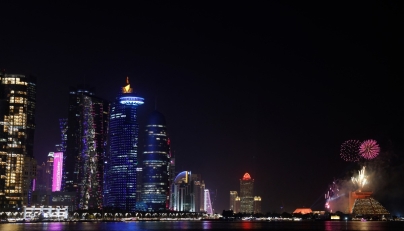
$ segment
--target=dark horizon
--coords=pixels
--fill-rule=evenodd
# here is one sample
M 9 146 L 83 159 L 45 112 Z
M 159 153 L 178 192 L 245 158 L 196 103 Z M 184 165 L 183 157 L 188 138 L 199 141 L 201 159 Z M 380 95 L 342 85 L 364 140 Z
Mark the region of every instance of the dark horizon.
M 214 211 L 219 213 L 229 207 L 229 191 L 240 191 L 239 180 L 247 171 L 255 181 L 255 194 L 263 199 L 262 212 L 279 212 L 281 207 L 290 212 L 299 207 L 310 207 L 316 210 L 324 210 L 324 193 L 335 178 L 348 180 L 361 166 L 357 163 L 346 162 L 339 157 L 340 147 L 345 140 L 375 139 L 381 148 L 380 156 L 366 163 L 374 169 L 373 184 L 375 195 L 393 213 L 404 213 L 404 192 L 399 185 L 404 173 L 403 75 L 402 4 L 389 2 L 319 3 L 273 1 L 264 3 L 234 4 L 218 3 L 214 5 L 183 2 L 157 2 L 138 2 L 132 6 L 79 4 L 45 5 L 31 3 L 4 5 L 0 23 L 5 34 L 0 39 L 0 68 L 11 74 L 32 74 L 37 77 L 37 109 L 34 154 L 40 164 L 60 141 L 59 118 L 67 118 L 69 86 L 88 84 L 95 87 L 95 95 L 112 102 L 129 76 L 134 91 L 145 100 L 145 104 L 138 108 L 139 122 L 142 130 L 147 117 L 155 108 L 165 116 L 178 172 L 189 170 L 202 176 L 207 188 L 218 193 Z

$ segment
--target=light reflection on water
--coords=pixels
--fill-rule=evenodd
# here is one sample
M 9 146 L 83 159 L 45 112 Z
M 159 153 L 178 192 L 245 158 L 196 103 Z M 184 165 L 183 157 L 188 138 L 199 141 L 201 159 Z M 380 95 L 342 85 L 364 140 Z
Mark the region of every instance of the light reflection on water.
M 164 230 L 325 230 L 329 231 L 342 230 L 396 230 L 404 231 L 404 222 L 382 222 L 374 221 L 370 222 L 350 221 L 324 221 L 280 222 L 261 222 L 239 221 L 225 222 L 227 221 L 147 221 L 143 222 L 61 222 L 39 223 L 14 223 L 0 224 L 0 231 L 46 231 L 103 231 L 123 231 Z

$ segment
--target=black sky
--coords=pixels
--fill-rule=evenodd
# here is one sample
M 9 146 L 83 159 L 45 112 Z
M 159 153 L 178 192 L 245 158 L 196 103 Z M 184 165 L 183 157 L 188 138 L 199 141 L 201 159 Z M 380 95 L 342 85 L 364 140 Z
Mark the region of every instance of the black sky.
M 0 67 L 8 73 L 32 74 L 37 76 L 37 128 L 35 142 L 35 155 L 41 162 L 60 140 L 58 120 L 67 116 L 68 87 L 84 83 L 96 86 L 96 95 L 112 101 L 128 75 L 135 90 L 146 102 L 139 110 L 141 126 L 146 117 L 155 107 L 166 116 L 173 149 L 177 160 L 177 171 L 189 170 L 202 175 L 208 189 L 217 192 L 216 213 L 228 208 L 229 190 L 239 191 L 239 180 L 246 171 L 255 179 L 255 194 L 263 197 L 263 211 L 278 212 L 283 203 L 286 211 L 291 212 L 297 207 L 310 207 L 323 210 L 323 194 L 334 178 L 345 176 L 359 166 L 342 161 L 338 153 L 342 142 L 349 139 L 377 139 L 383 151 L 397 157 L 399 169 L 403 170 L 404 115 L 403 110 L 403 3 L 373 1 L 361 2 L 293 2 L 275 1 L 234 3 L 153 1 L 124 4 L 114 3 L 74 4 L 67 2 L 45 5 L 36 3 L 9 5 L 1 4 Z M 386 200 L 386 207 L 394 212 L 404 212 L 403 190 L 391 200 Z M 400 182 L 392 182 L 389 189 L 393 190 Z

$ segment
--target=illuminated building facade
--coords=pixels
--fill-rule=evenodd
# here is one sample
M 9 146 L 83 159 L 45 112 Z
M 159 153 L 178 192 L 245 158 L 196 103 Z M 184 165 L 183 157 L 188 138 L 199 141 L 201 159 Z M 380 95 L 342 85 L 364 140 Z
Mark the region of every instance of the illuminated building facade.
M 380 218 L 385 215 L 385 216 L 389 216 L 390 212 L 378 201 L 372 197 L 373 191 L 368 191 L 358 190 L 349 193 L 349 213 L 353 214 L 355 216 L 367 216 L 378 217 Z
M 47 157 L 47 161 L 45 164 L 45 178 L 43 179 L 39 179 L 39 176 L 38 179 L 42 182 L 44 182 L 46 191 L 52 191 L 53 173 L 53 164 L 54 152 L 49 152 Z
M 54 154 L 54 158 L 52 178 L 52 192 L 59 191 L 61 190 L 62 173 L 63 159 L 63 152 L 55 152 Z
M 212 205 L 210 197 L 210 193 L 208 189 L 205 189 L 204 192 L 204 212 L 205 210 L 207 214 L 213 215 L 213 212 Z
M 101 209 L 103 205 L 103 165 L 108 135 L 109 107 L 109 102 L 93 95 L 93 89 L 88 86 L 78 86 L 77 88 L 71 87 L 69 94 L 69 105 L 66 135 L 67 135 L 65 155 L 63 163 L 63 173 L 62 190 L 66 192 L 76 192 L 77 209 Z
M 259 196 L 254 196 L 254 214 L 260 213 L 262 212 L 261 209 L 261 197 Z
M 48 154 L 46 164 L 44 161 L 41 165 L 37 165 L 36 171 L 37 169 L 34 191 L 36 191 L 47 192 L 45 191 L 51 192 L 52 188 L 53 168 L 53 162 L 54 152 L 49 152 Z
M 240 212 L 243 213 L 252 214 L 254 211 L 253 202 L 254 200 L 253 193 L 254 179 L 252 179 L 249 173 L 245 173 L 242 179 L 240 179 L 240 200 L 241 198 Z
M 34 77 L 16 74 L 7 74 L 0 71 L 0 208 L 17 208 L 30 203 L 31 194 L 36 173 L 36 162 L 33 157 L 34 136 L 35 128 L 36 89 L 36 81 Z
M 146 126 L 145 133 L 145 144 L 142 157 L 143 163 L 143 177 L 142 200 L 147 206 L 149 211 L 161 211 L 168 210 L 169 204 L 170 155 L 170 141 L 167 135 L 167 130 L 165 118 L 160 112 L 154 111 L 149 115 Z
M 235 211 L 235 200 L 238 196 L 238 195 L 237 191 L 230 191 L 230 195 L 229 208 L 230 210 Z
M 190 192 L 191 206 L 190 211 L 193 212 L 199 212 L 204 211 L 204 204 L 203 206 L 204 198 L 204 183 L 202 179 L 200 174 L 192 174 L 191 177 L 191 187 L 192 187 Z M 203 191 L 202 189 L 203 186 Z M 201 203 L 202 201 L 202 205 Z
M 205 184 L 203 180 L 202 179 L 201 183 L 199 191 L 200 191 L 200 196 L 201 194 L 200 198 L 199 207 L 200 205 L 199 211 L 202 212 L 206 212 L 205 208 L 204 204 L 205 206 L 205 199 L 204 195 L 205 189 Z
M 206 209 L 213 209 L 210 200 L 210 194 L 209 197 L 209 202 L 206 202 L 207 195 L 205 195 L 206 190 L 204 181 L 201 179 L 201 174 L 193 174 L 189 171 L 183 171 L 176 176 L 171 187 L 171 191 L 170 210 L 176 211 L 197 212 L 206 212 Z M 207 207 L 208 203 L 210 205 Z
M 131 87 L 127 77 L 126 84 L 111 107 L 109 133 L 109 138 L 110 148 L 105 160 L 105 174 L 104 197 L 104 206 L 119 209 L 126 211 L 135 211 L 137 198 L 137 178 L 138 158 L 138 149 L 139 129 L 137 112 L 137 108 L 144 103 L 144 99 L 135 95 Z
M 241 199 L 238 195 L 235 199 L 234 208 L 234 213 L 240 213 Z
M 172 187 L 172 199 L 170 202 L 170 208 L 175 211 L 189 211 L 191 210 L 190 199 L 190 188 L 191 172 L 189 171 L 183 171 L 177 175 L 171 187 Z

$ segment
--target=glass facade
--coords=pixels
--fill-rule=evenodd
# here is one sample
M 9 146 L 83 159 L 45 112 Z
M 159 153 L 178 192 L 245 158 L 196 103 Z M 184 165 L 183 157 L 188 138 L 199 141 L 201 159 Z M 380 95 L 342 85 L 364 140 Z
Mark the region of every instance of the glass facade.
M 62 187 L 64 192 L 76 192 L 76 209 L 101 209 L 103 205 L 103 181 L 104 165 L 103 165 L 107 142 L 108 134 L 109 108 L 109 102 L 98 97 L 94 96 L 92 89 L 88 86 L 79 86 L 76 88 L 70 87 L 69 98 L 69 108 L 67 124 L 67 130 L 63 131 L 66 125 L 64 121 L 60 121 L 62 132 L 62 147 L 66 142 L 66 148 L 64 157 Z M 67 136 L 67 140 L 63 139 Z
M 253 206 L 254 200 L 253 191 L 254 181 L 248 173 L 245 173 L 242 179 L 240 179 L 240 212 L 243 213 L 252 214 L 254 211 Z
M 230 191 L 230 196 L 229 209 L 233 211 L 235 211 L 235 200 L 238 196 L 238 195 L 237 191 Z
M 169 140 L 167 136 L 166 122 L 164 117 L 161 113 L 154 111 L 149 115 L 145 131 L 145 144 L 142 157 L 143 161 L 143 177 L 142 200 L 147 206 L 149 211 L 160 211 L 167 210 L 169 206 L 169 187 L 170 171 Z
M 0 72 L 0 208 L 15 208 L 20 207 L 24 204 L 29 204 L 32 190 L 36 173 L 36 162 L 33 158 L 33 152 L 35 125 L 36 91 L 36 82 L 34 77 L 14 74 L 7 74 Z
M 133 93 L 127 78 L 127 83 L 120 93 L 111 107 L 110 116 L 109 137 L 110 149 L 104 161 L 105 166 L 104 191 L 104 206 L 125 211 L 135 211 L 136 208 L 137 192 L 138 141 L 139 128 L 137 114 L 137 107 L 143 104 L 144 99 L 137 96 Z

